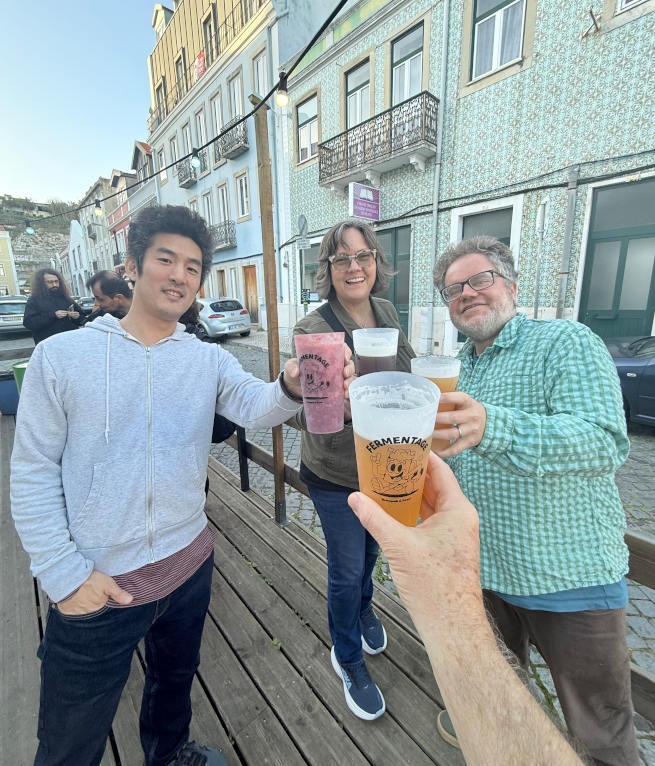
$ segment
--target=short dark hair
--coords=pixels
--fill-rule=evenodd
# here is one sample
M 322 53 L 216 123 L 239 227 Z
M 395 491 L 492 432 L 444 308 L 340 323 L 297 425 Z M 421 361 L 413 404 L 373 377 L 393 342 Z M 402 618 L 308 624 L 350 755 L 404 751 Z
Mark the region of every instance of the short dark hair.
M 44 281 L 46 275 L 56 276 L 59 281 L 59 287 L 58 294 L 70 301 L 72 300 L 71 296 L 65 281 L 61 273 L 55 269 L 49 268 L 44 268 L 36 271 L 32 276 L 30 286 L 31 295 L 38 298 L 44 297 L 51 294 Z
M 391 277 L 394 273 L 384 254 L 383 250 L 375 232 L 370 225 L 355 219 L 347 219 L 335 224 L 324 236 L 319 248 L 318 266 L 316 278 L 316 286 L 319 297 L 323 299 L 333 298 L 335 294 L 331 279 L 329 256 L 335 254 L 339 247 L 345 246 L 343 236 L 348 229 L 354 229 L 360 232 L 370 249 L 375 249 L 377 253 L 376 267 L 376 278 L 370 293 L 376 295 L 386 292 L 389 286 Z
M 99 270 L 92 275 L 86 282 L 85 285 L 88 289 L 92 291 L 95 284 L 101 280 L 109 278 L 120 279 L 119 275 L 115 272 L 110 270 Z
M 100 289 L 103 294 L 110 298 L 114 298 L 118 293 L 131 300 L 132 298 L 132 291 L 126 281 L 115 275 L 112 277 L 105 277 L 100 280 Z
M 201 285 L 210 269 L 214 249 L 213 236 L 204 219 L 197 213 L 184 206 L 165 205 L 167 206 L 152 206 L 143 208 L 131 222 L 128 238 L 128 256 L 136 262 L 137 273 L 141 274 L 146 250 L 151 246 L 153 238 L 159 233 L 174 234 L 191 238 L 202 252 Z
M 517 282 L 518 276 L 515 269 L 514 261 L 511 249 L 495 237 L 484 235 L 479 235 L 462 241 L 450 247 L 440 256 L 435 265 L 433 273 L 434 285 L 440 291 L 444 288 L 446 272 L 454 262 L 460 258 L 470 254 L 480 254 L 486 256 L 501 275 L 512 282 Z

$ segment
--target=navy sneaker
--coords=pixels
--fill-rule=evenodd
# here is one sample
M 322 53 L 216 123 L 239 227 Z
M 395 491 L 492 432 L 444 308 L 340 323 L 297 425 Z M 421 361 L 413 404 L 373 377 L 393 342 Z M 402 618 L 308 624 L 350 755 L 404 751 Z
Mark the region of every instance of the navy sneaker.
M 185 744 L 177 754 L 174 760 L 169 763 L 169 766 L 227 766 L 226 761 L 218 750 L 211 748 L 199 745 L 194 741 L 190 741 Z
M 347 668 L 342 667 L 337 660 L 334 645 L 331 650 L 331 662 L 336 673 L 342 679 L 345 698 L 349 709 L 358 717 L 365 720 L 373 720 L 381 716 L 386 711 L 384 699 L 379 689 L 370 676 L 363 660 Z
M 437 728 L 441 737 L 452 746 L 456 748 L 461 749 L 457 739 L 457 736 L 453 725 L 447 710 L 441 710 L 437 719 Z
M 387 642 L 387 634 L 379 618 L 371 608 L 366 614 L 360 616 L 360 622 L 362 646 L 365 652 L 370 655 L 374 655 L 382 652 L 386 648 Z

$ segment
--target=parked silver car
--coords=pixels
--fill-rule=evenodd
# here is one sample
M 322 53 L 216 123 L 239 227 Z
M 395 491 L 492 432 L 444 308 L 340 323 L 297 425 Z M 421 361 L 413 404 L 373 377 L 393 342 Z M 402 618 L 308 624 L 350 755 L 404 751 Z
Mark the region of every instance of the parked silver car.
M 18 333 L 27 334 L 31 334 L 23 325 L 23 318 L 25 307 L 27 300 L 27 296 L 0 296 L 0 334 Z
M 211 297 L 207 298 L 198 298 L 197 301 L 201 307 L 199 314 L 199 322 L 205 330 L 210 338 L 225 337 L 232 334 L 239 334 L 244 337 L 249 335 L 251 322 L 249 313 L 238 300 L 226 297 L 216 298 Z

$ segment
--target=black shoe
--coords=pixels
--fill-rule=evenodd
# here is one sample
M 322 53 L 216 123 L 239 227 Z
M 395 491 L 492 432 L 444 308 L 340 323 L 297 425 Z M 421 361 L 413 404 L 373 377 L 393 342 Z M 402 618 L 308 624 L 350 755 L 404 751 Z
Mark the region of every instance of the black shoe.
M 345 698 L 349 709 L 358 717 L 365 720 L 373 720 L 381 716 L 385 711 L 385 702 L 379 689 L 370 676 L 363 660 L 346 668 L 340 665 L 336 657 L 334 645 L 331 650 L 331 662 L 336 673 L 342 679 Z
M 194 741 L 190 741 L 185 744 L 177 754 L 173 761 L 169 762 L 169 766 L 227 766 L 226 761 L 218 750 L 211 748 L 199 745 Z

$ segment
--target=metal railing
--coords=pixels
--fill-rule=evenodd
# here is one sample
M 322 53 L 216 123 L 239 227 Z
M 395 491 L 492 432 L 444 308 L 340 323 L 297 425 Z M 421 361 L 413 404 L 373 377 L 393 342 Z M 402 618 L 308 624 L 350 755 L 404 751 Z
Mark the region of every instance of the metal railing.
M 226 220 L 226 221 L 210 226 L 214 239 L 214 245 L 215 249 L 224 249 L 234 247 L 236 246 L 236 230 L 235 221 L 231 220 Z
M 245 121 L 238 124 L 239 120 L 243 119 L 242 115 L 238 115 L 224 125 L 223 130 L 229 130 L 224 135 L 215 142 L 215 146 L 218 146 L 221 158 L 226 158 L 231 159 L 236 157 L 248 150 L 249 146 L 247 130 L 247 125 Z M 234 125 L 232 129 L 229 128 Z
M 353 170 L 365 167 L 374 169 L 375 165 L 422 145 L 429 144 L 436 148 L 437 140 L 437 119 L 439 100 L 428 92 L 424 91 L 419 94 L 390 108 L 326 141 L 319 144 L 319 183 L 327 183 L 344 175 Z
M 186 158 L 177 163 L 178 182 L 180 187 L 184 188 L 188 188 L 194 185 L 197 181 L 197 176 L 196 169 L 191 164 L 190 158 Z

